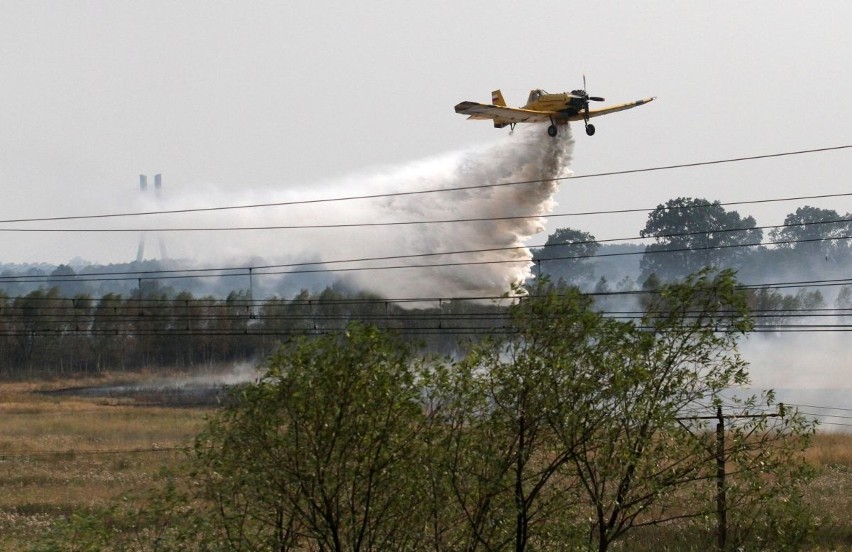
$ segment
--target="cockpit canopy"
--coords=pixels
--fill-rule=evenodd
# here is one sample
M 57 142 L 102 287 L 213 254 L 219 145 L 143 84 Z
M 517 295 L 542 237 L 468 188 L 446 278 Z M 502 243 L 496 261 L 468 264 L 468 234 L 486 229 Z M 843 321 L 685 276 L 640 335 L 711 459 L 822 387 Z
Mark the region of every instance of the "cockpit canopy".
M 528 101 L 527 103 L 531 103 L 536 101 L 543 95 L 547 94 L 547 92 L 541 89 L 535 89 L 530 91 Z

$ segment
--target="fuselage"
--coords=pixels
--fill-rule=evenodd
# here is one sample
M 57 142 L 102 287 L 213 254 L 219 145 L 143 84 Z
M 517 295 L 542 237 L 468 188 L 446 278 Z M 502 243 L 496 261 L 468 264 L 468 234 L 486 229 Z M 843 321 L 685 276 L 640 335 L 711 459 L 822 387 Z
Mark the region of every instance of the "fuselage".
M 528 102 L 521 108 L 529 110 L 559 112 L 568 115 L 574 115 L 580 112 L 583 108 L 583 97 L 575 94 L 566 92 L 553 94 L 548 93 L 540 89 L 535 89 L 530 92 Z

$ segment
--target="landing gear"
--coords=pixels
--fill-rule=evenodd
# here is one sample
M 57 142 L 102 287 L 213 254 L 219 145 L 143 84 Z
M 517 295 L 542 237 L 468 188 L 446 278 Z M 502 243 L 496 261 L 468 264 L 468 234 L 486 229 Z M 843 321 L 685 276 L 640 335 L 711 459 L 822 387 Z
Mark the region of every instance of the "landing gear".
M 595 126 L 592 124 L 587 124 L 585 127 L 586 134 L 589 136 L 593 136 L 595 133 Z
M 557 127 L 552 124 L 548 127 L 547 131 L 548 135 L 555 138 L 557 135 Z

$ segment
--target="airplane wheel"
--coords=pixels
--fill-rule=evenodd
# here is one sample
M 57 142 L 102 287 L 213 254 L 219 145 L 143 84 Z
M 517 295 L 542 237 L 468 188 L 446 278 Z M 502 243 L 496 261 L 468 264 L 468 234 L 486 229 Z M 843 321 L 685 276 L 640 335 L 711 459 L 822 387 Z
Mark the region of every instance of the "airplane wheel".
M 557 135 L 557 127 L 554 125 L 550 125 L 547 130 L 548 135 L 551 137 L 556 137 Z
M 587 124 L 585 128 L 587 135 L 590 136 L 594 135 L 596 130 L 593 124 Z

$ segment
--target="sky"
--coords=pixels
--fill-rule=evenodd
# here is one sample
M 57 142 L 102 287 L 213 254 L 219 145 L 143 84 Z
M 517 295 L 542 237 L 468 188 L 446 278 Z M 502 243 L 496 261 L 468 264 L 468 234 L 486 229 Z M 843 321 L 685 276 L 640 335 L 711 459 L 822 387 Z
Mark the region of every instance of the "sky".
M 539 1 L 316 2 L 0 0 L 0 220 L 129 212 L 159 206 L 138 192 L 138 175 L 162 173 L 167 207 L 211 207 L 358 195 L 423 188 L 470 163 L 485 164 L 521 140 L 530 147 L 529 131 L 544 133 L 543 126 L 515 134 L 454 114 L 453 105 L 466 100 L 488 102 L 492 89 L 501 88 L 509 105 L 522 105 L 531 87 L 556 92 L 580 88 L 585 74 L 589 92 L 615 103 L 657 96 L 651 104 L 596 120 L 597 135 L 588 138 L 577 125 L 566 157 L 574 176 L 852 144 L 851 2 L 842 0 L 807 3 L 774 0 L 695 2 L 641 1 L 626 3 Z M 696 168 L 562 181 L 553 197 L 535 200 L 555 214 L 652 207 L 678 196 L 701 197 L 724 202 L 849 192 L 852 150 Z M 411 233 L 393 243 L 390 230 L 363 235 L 354 230 L 321 239 L 296 232 L 175 233 L 164 236 L 171 256 L 227 266 L 226 254 L 270 258 L 275 249 L 354 257 L 410 245 Z M 379 210 L 359 203 L 319 203 L 293 210 L 282 208 L 199 215 L 51 223 L 53 227 L 130 228 L 164 225 L 331 224 L 394 217 L 386 202 Z M 0 233 L 0 262 L 67 262 L 76 257 L 103 263 L 135 260 L 139 233 Z M 645 214 L 586 217 L 548 217 L 536 235 L 522 234 L 526 244 L 540 244 L 557 228 L 569 226 L 592 232 L 599 239 L 637 236 Z M 761 224 L 780 224 L 802 202 L 740 207 Z M 844 213 L 852 211 L 850 198 L 805 202 Z M 49 223 L 0 223 L 2 228 L 47 228 Z M 761 382 L 773 382 L 771 361 L 765 355 Z M 147 253 L 156 257 L 158 248 L 149 238 Z M 843 364 L 830 379 L 842 380 Z
M 441 156 L 508 140 L 508 131 L 455 114 L 452 106 L 463 100 L 488 102 L 491 89 L 502 88 L 509 105 L 523 105 L 530 87 L 558 91 L 580 88 L 585 73 L 590 93 L 617 103 L 657 95 L 656 103 L 596 120 L 597 134 L 589 138 L 576 126 L 572 171 L 577 175 L 840 145 L 851 143 L 852 42 L 848 32 L 852 3 L 829 0 L 804 7 L 800 2 L 652 2 L 614 3 L 474 1 L 387 2 L 87 1 L 1 1 L 0 11 L 0 220 L 130 211 L 139 209 L 138 174 L 162 173 L 169 206 L 207 206 L 371 193 L 370 177 Z M 852 153 L 848 150 L 739 164 L 562 182 L 553 213 L 655 206 L 675 196 L 690 196 L 729 201 L 842 192 L 852 165 Z M 4 234 L 0 262 L 66 262 L 76 256 L 96 262 L 120 262 L 135 259 L 138 234 Z M 603 238 L 636 236 L 645 216 L 552 217 L 531 243 L 542 243 L 557 227 L 576 226 Z M 741 208 L 764 224 L 779 224 L 797 203 Z M 195 223 L 195 219 L 148 220 L 100 222 L 102 227 Z M 318 205 L 307 215 L 318 222 L 338 222 L 335 204 Z M 198 246 L 182 247 L 182 236 L 169 235 L 170 254 L 190 256 Z M 843 212 L 852 211 L 848 199 L 820 203 Z M 285 222 L 290 215 L 283 210 L 256 216 Z M 251 235 L 242 234 L 239 245 L 255 255 Z M 280 241 L 299 241 L 298 234 L 277 236 Z

